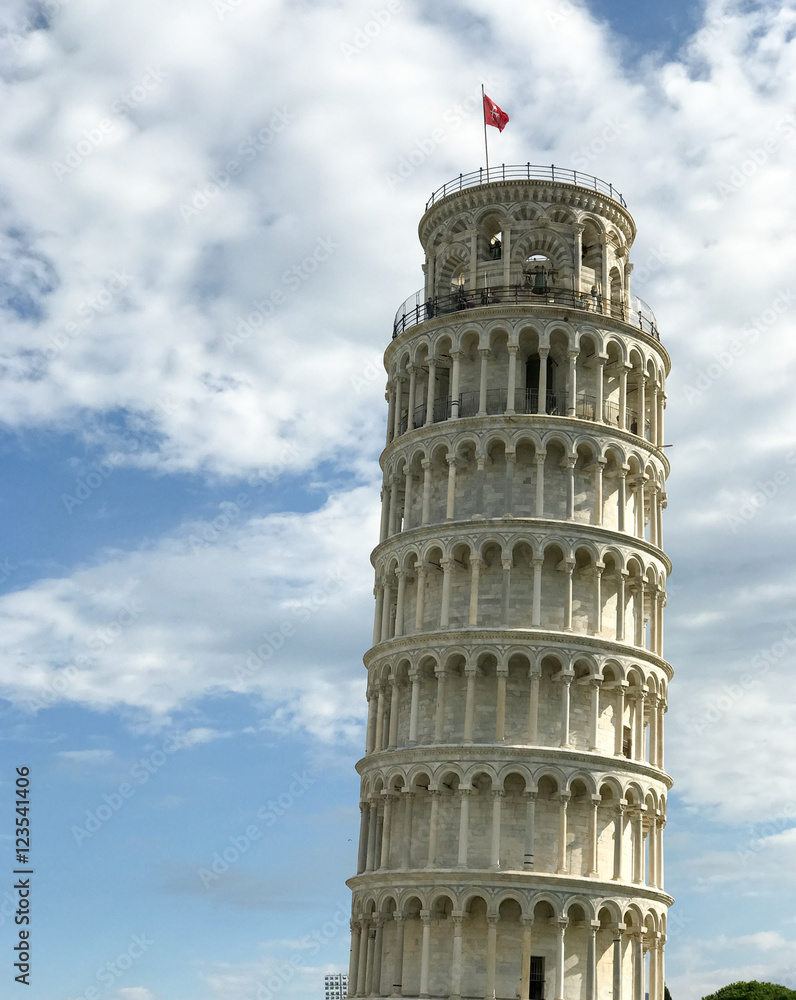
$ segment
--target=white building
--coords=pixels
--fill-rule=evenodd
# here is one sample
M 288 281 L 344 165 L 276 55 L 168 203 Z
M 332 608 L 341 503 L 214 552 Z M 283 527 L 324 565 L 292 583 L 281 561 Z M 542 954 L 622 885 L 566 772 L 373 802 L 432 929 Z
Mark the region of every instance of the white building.
M 328 974 L 324 976 L 324 980 L 325 1000 L 344 1000 L 347 994 L 348 984 L 348 976 L 344 974 Z
M 348 883 L 353 891 L 350 996 L 549 1000 L 663 1000 L 668 897 L 663 888 L 662 836 L 671 781 L 663 768 L 664 718 L 672 669 L 663 657 L 663 608 L 670 564 L 661 545 L 668 463 L 662 446 L 665 379 L 671 365 L 649 308 L 629 292 L 635 223 L 611 185 L 580 173 L 525 165 L 461 176 L 433 195 L 420 222 L 426 286 L 401 307 L 385 358 L 389 404 L 381 540 L 374 552 L 376 608 L 373 647 L 367 654 L 369 715 L 366 755 L 360 762 L 362 819 L 357 874 Z

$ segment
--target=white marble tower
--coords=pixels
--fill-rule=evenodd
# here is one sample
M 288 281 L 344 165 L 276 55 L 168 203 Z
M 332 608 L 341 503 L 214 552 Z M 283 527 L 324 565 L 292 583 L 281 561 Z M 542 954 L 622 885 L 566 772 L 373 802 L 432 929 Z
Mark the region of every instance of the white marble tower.
M 357 874 L 347 882 L 354 892 L 349 996 L 548 1000 L 663 1000 L 667 911 L 673 899 L 664 892 L 662 837 L 671 780 L 663 769 L 664 718 L 672 669 L 663 658 L 663 613 L 669 564 L 661 543 L 667 461 L 663 448 L 665 381 L 670 365 L 651 310 L 629 291 L 635 223 L 614 187 L 582 173 L 524 164 L 461 176 L 432 195 L 418 229 L 425 256 L 425 288 L 401 307 L 385 357 L 389 403 L 381 539 L 374 552 L 376 609 L 373 646 L 367 654 L 369 716 L 366 754 L 360 762 L 362 819 Z

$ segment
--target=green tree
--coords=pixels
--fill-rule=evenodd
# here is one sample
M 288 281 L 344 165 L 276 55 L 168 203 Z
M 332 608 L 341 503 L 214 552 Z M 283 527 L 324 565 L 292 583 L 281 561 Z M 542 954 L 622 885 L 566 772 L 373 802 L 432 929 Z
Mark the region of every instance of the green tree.
M 746 982 L 737 982 L 723 987 L 702 1000 L 796 1000 L 796 992 L 780 985 L 766 982 L 750 981 Z

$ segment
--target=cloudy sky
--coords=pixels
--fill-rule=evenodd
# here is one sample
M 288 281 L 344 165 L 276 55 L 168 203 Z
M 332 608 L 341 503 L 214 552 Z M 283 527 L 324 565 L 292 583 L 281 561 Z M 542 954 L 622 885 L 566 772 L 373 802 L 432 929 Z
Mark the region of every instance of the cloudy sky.
M 667 767 L 677 778 L 667 826 L 667 887 L 677 898 L 667 950 L 667 978 L 674 1000 L 694 1000 L 728 981 L 756 977 L 796 986 L 796 579 L 794 560 L 796 313 L 796 3 L 719 0 L 641 4 L 634 0 L 434 0 L 5 0 L 0 11 L 0 513 L 0 788 L 9 804 L 17 765 L 31 768 L 35 874 L 31 1000 L 250 1000 L 266 982 L 285 1000 L 321 996 L 322 973 L 347 967 L 349 890 L 359 824 L 354 763 L 363 748 L 364 689 L 361 657 L 369 642 L 372 605 L 369 552 L 377 537 L 378 455 L 384 437 L 383 352 L 397 305 L 422 284 L 416 225 L 431 189 L 481 164 L 480 84 L 512 117 L 506 131 L 492 136 L 492 162 L 557 164 L 598 174 L 622 191 L 638 223 L 633 290 L 653 306 L 673 362 L 666 423 L 672 464 L 664 542 L 675 563 L 666 618 L 666 652 L 677 672 L 667 723 Z M 0 876 L 1 976 L 11 984 L 12 821 L 6 808 Z M 225 870 L 215 859 L 233 843 L 241 856 Z

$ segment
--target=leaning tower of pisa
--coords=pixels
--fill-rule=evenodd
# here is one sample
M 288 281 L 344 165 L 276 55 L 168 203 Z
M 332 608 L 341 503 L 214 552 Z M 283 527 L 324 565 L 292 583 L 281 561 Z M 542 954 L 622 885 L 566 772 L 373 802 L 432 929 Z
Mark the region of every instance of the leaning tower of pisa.
M 366 754 L 360 762 L 362 819 L 353 900 L 349 996 L 546 1000 L 663 1000 L 667 912 L 673 899 L 664 892 L 662 839 L 670 780 L 663 767 L 663 724 L 672 669 L 663 657 L 663 612 L 669 563 L 661 543 L 667 461 L 663 448 L 663 415 L 669 359 L 649 307 L 630 292 L 635 223 L 614 187 L 584 173 L 524 165 L 462 175 L 433 194 L 419 224 L 426 286 L 399 309 L 386 357 L 389 409 L 380 540 L 373 554 L 376 606 L 373 645 L 365 657 L 369 709 Z

